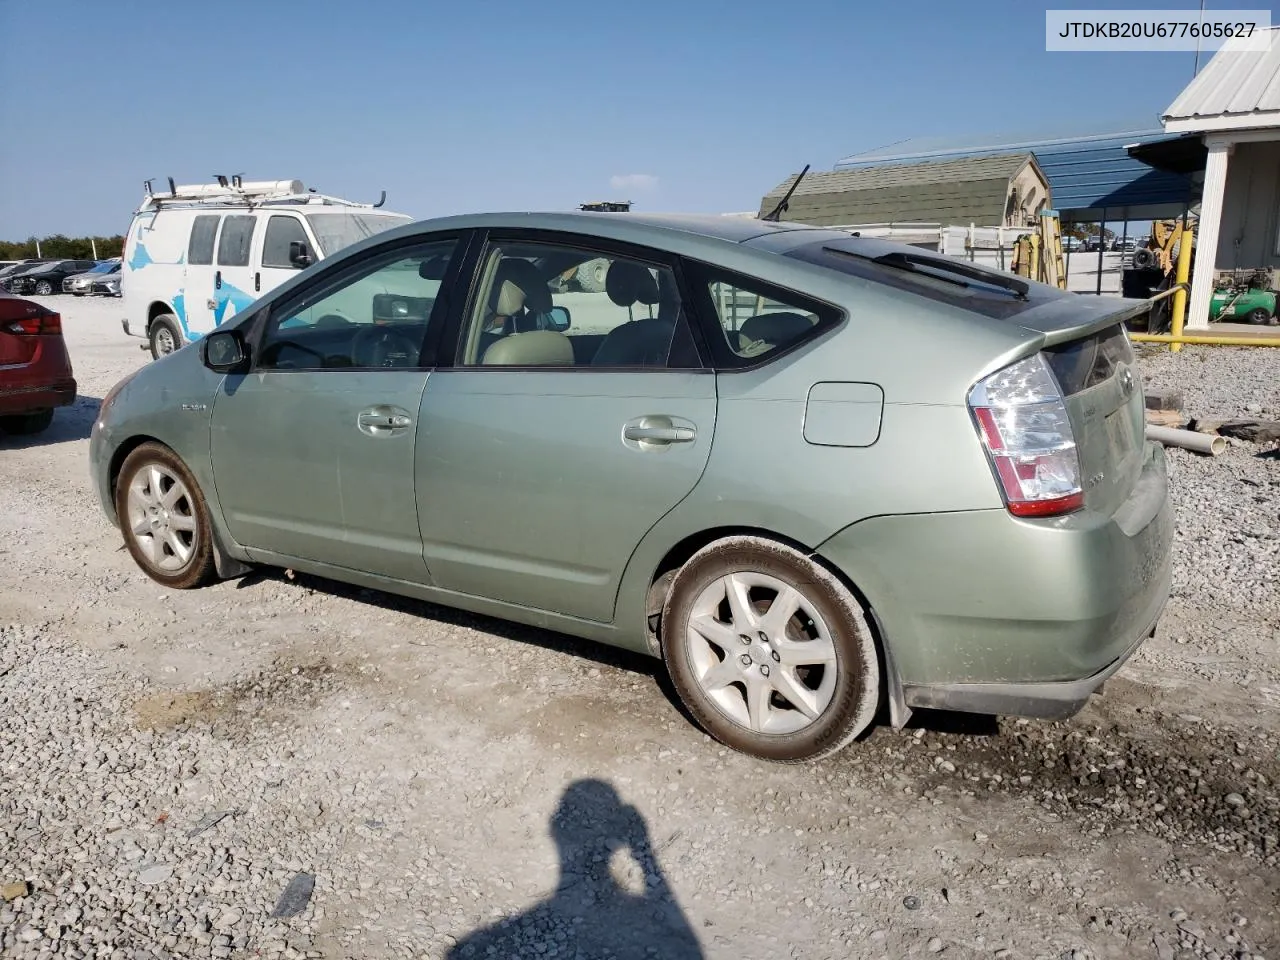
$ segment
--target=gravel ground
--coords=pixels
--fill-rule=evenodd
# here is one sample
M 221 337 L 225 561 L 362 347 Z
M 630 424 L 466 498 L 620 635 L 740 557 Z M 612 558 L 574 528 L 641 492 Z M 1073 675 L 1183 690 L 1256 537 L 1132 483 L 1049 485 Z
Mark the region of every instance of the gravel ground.
M 655 663 L 554 635 L 325 581 L 268 572 L 196 592 L 165 591 L 140 574 L 98 510 L 86 476 L 86 439 L 99 397 L 147 356 L 119 332 L 117 303 L 59 298 L 83 396 L 41 439 L 0 438 L 0 562 L 8 573 L 0 589 L 0 955 L 86 957 L 773 957 L 1280 958 L 1280 599 L 1276 592 L 1280 477 L 1275 452 L 1238 443 L 1216 460 L 1170 451 L 1179 522 L 1176 593 L 1161 631 L 1079 716 L 1062 725 L 926 715 L 900 733 L 882 727 L 832 760 L 797 768 L 772 766 L 720 749 L 685 721 Z M 1280 351 L 1195 348 L 1144 360 L 1147 382 L 1183 390 L 1189 414 L 1280 413 Z

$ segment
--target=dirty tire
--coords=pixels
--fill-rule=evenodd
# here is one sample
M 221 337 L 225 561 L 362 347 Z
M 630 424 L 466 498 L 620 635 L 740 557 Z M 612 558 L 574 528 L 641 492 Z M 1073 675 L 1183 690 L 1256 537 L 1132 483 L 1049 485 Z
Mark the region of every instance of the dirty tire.
M 737 750 L 770 761 L 792 763 L 815 760 L 839 751 L 869 726 L 878 708 L 881 688 L 879 660 L 869 618 L 851 592 L 826 569 L 791 547 L 758 537 L 732 537 L 715 542 L 694 555 L 676 574 L 661 617 L 662 652 L 677 693 L 699 724 L 717 740 Z M 743 630 L 726 594 L 711 625 L 727 646 L 719 647 L 690 625 L 693 621 L 707 626 L 707 612 L 722 583 L 754 583 L 746 595 L 751 626 Z M 778 634 L 766 614 L 787 587 L 796 591 L 794 602 L 800 606 L 771 648 L 764 636 Z M 792 667 L 785 673 L 777 672 L 789 663 L 806 663 L 806 644 L 825 638 L 830 665 Z M 797 674 L 806 686 L 802 692 L 813 717 L 795 709 L 777 690 L 784 681 L 793 690 Z M 773 677 L 772 690 L 755 713 L 749 703 L 749 684 L 758 684 L 756 670 Z M 741 683 L 734 679 L 720 683 L 750 658 Z M 760 646 L 743 638 L 759 626 Z M 763 729 L 777 721 L 779 732 Z M 793 731 L 785 728 L 795 723 L 807 724 Z M 781 584 L 780 591 L 760 583 Z M 834 669 L 834 682 L 827 677 L 827 669 Z M 778 650 L 787 662 L 779 664 Z
M 606 288 L 607 272 L 611 261 L 601 258 L 596 258 L 577 267 L 576 278 L 583 292 L 603 292 Z
M 49 427 L 52 423 L 54 415 L 53 408 L 29 413 L 0 417 L 0 430 L 13 435 L 31 435 L 40 433 Z
M 171 314 L 161 314 L 152 321 L 149 330 L 149 339 L 152 356 L 156 359 L 174 352 L 182 346 L 182 339 L 178 326 L 176 317 Z
M 1134 251 L 1131 261 L 1133 269 L 1151 269 L 1157 267 L 1159 262 L 1155 251 L 1148 248 L 1140 248 Z
M 211 583 L 216 577 L 208 510 L 204 498 L 195 479 L 180 458 L 166 446 L 153 442 L 143 444 L 129 454 L 121 467 L 114 492 L 116 514 L 127 548 L 138 566 L 154 580 L 166 586 L 177 589 L 191 589 Z M 164 569 L 154 561 L 131 527 L 130 491 L 136 479 L 156 466 L 161 473 L 180 482 L 185 489 L 185 495 L 172 505 L 173 512 L 192 519 L 191 555 L 181 565 L 171 569 Z

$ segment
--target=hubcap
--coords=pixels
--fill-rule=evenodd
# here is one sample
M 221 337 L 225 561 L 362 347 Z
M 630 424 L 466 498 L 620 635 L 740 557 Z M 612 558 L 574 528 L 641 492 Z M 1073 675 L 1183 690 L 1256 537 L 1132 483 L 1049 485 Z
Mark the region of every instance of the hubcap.
M 164 466 L 152 463 L 144 467 L 134 475 L 127 493 L 127 517 L 129 533 L 146 559 L 155 569 L 170 573 L 182 570 L 190 561 L 198 545 L 198 529 L 191 495 L 181 480 Z
M 156 338 L 157 348 L 157 352 L 163 355 L 173 352 L 175 345 L 173 337 L 169 330 L 163 329 L 157 332 Z
M 836 653 L 830 630 L 813 604 L 799 590 L 770 575 L 741 571 L 721 578 L 709 585 L 696 599 L 685 638 L 697 682 L 716 708 L 730 720 L 757 733 L 791 734 L 813 724 L 831 704 L 837 677 Z

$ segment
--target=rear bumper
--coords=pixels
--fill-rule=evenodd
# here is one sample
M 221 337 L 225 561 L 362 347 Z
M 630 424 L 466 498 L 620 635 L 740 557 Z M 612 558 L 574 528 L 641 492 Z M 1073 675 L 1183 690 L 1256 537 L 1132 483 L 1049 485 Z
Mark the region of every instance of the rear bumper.
M 74 379 L 66 379 L 47 384 L 9 388 L 0 388 L 0 415 L 22 414 L 47 409 L 70 405 L 75 402 L 77 394 L 77 385 Z
M 1172 511 L 1168 498 L 1163 448 L 1149 443 L 1141 477 L 1127 501 L 1110 517 L 1089 511 L 1049 520 L 1019 520 L 1002 509 L 874 518 L 849 527 L 819 547 L 818 553 L 845 573 L 865 595 L 880 623 L 900 681 L 902 701 L 911 706 L 1050 718 L 1070 716 L 1120 667 L 1152 632 L 1168 598 L 1171 583 Z
M 903 684 L 902 694 L 904 703 L 909 707 L 1008 716 L 1017 716 L 1051 720 L 1064 720 L 1076 714 L 1111 676 L 1115 674 L 1141 645 L 1154 634 L 1159 619 L 1158 615 L 1120 657 L 1094 675 L 1074 681 L 1018 683 Z

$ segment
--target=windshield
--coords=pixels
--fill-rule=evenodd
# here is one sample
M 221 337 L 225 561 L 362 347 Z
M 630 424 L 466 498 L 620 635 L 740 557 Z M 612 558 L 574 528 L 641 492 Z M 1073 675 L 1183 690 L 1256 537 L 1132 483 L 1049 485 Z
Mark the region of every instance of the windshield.
M 347 246 L 386 230 L 410 222 L 410 217 L 398 215 L 335 213 L 306 213 L 306 217 L 310 224 L 323 254 L 331 255 Z

